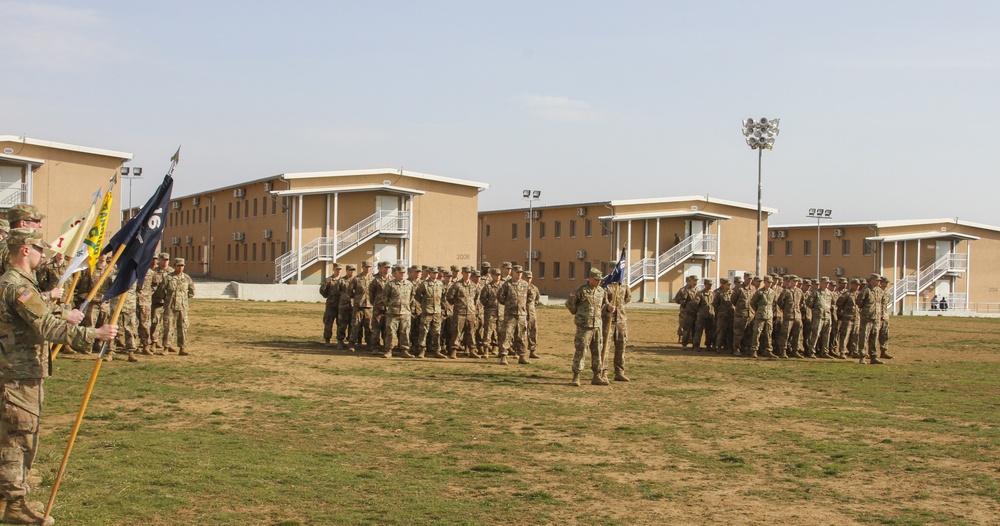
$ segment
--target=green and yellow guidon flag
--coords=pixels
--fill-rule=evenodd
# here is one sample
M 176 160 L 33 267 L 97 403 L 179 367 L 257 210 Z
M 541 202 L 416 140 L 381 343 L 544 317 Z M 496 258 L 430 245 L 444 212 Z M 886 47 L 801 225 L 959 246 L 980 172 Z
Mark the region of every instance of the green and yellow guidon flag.
M 83 244 L 86 247 L 88 258 L 87 262 L 92 273 L 100 255 L 106 232 L 108 220 L 110 216 L 113 192 L 109 191 L 105 195 L 103 202 L 96 219 L 93 225 L 88 232 Z

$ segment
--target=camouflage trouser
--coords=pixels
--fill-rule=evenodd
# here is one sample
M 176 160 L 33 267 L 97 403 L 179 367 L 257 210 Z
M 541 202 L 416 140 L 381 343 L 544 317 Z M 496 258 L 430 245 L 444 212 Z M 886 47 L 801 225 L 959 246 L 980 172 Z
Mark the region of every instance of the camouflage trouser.
M 627 332 L 627 323 L 624 321 L 617 321 L 613 322 L 610 320 L 602 320 L 602 335 L 609 335 L 608 339 L 609 345 L 613 345 L 614 349 L 613 365 L 616 374 L 624 373 L 625 369 L 625 361 L 624 356 L 628 339 Z M 607 363 L 602 363 L 602 367 L 606 370 Z M 603 339 L 601 343 L 603 346 Z
M 801 319 L 791 318 L 786 318 L 781 327 L 776 350 L 779 354 L 789 352 L 795 353 L 799 352 L 799 347 L 801 335 L 801 331 L 802 323 Z
M 350 344 L 353 347 L 359 346 L 363 339 L 366 345 L 372 345 L 372 333 L 371 329 L 372 313 L 372 308 L 353 308 L 353 319 L 351 327 Z
M 150 330 L 151 316 L 151 305 L 139 303 L 136 312 L 137 317 L 139 342 L 142 347 L 147 347 L 152 343 Z
M 715 340 L 714 318 L 700 315 L 696 317 L 693 340 L 693 344 L 695 348 L 699 348 L 701 345 L 703 334 L 704 338 L 705 347 L 709 348 L 714 346 Z
M 839 341 L 840 319 L 832 319 L 830 329 L 830 334 L 828 346 L 829 352 L 832 353 L 840 348 Z
M 695 328 L 697 318 L 697 314 L 690 313 L 682 310 L 679 322 L 681 326 L 679 330 L 681 331 L 681 341 L 682 345 L 692 344 L 694 340 Z
M 158 305 L 152 305 L 151 310 L 149 335 L 152 343 L 158 343 L 162 341 L 163 337 L 163 329 L 162 325 L 164 308 L 162 303 Z
M 773 320 L 769 318 L 764 319 L 760 318 L 755 318 L 753 322 L 750 346 L 750 352 L 755 355 L 762 344 L 764 347 L 760 349 L 762 353 L 767 353 L 771 351 L 771 338 L 773 330 Z
M 423 352 L 428 348 L 434 353 L 440 352 L 440 337 L 442 321 L 441 313 L 431 314 L 425 313 L 421 315 L 419 326 L 419 331 L 417 340 L 413 342 L 419 352 Z
M 750 346 L 750 337 L 752 333 L 752 321 L 746 316 L 735 316 L 733 323 L 733 344 L 735 348 L 745 352 L 749 352 Z
M 336 304 L 326 303 L 323 318 L 323 337 L 324 341 L 329 341 L 333 336 L 333 327 L 338 315 L 338 307 Z
M 860 327 L 860 334 L 858 343 L 859 349 L 859 353 L 864 357 L 866 347 L 869 357 L 877 357 L 878 336 L 880 325 L 880 320 L 862 319 Z
M 123 349 L 128 352 L 135 351 L 141 342 L 139 335 L 139 326 L 136 308 L 123 308 L 119 318 L 119 332 L 115 339 L 112 349 Z
M 578 326 L 574 340 L 575 350 L 572 366 L 572 372 L 575 374 L 581 373 L 585 351 L 588 347 L 591 355 L 591 369 L 595 375 L 603 372 L 603 364 L 601 358 L 602 342 L 602 331 L 600 326 L 591 328 Z
M 385 332 L 384 349 L 386 353 L 390 353 L 394 347 L 398 347 L 401 352 L 408 352 L 410 347 L 410 340 L 409 336 L 411 316 L 409 313 L 401 314 L 385 313 L 384 318 Z
M 839 350 L 843 355 L 845 351 L 853 355 L 858 354 L 858 344 L 857 340 L 858 326 L 856 319 L 840 319 L 839 336 Z
M 109 322 L 111 317 L 111 308 L 110 301 L 106 302 L 100 302 L 95 300 L 87 306 L 84 318 L 80 325 L 84 326 L 98 328 Z M 103 346 L 103 342 L 95 341 L 93 347 L 93 352 L 99 352 Z M 114 347 L 113 342 L 109 344 L 109 349 L 113 351 Z
M 453 338 L 455 331 L 455 325 L 453 317 L 450 313 L 444 312 L 442 314 L 442 321 L 439 339 L 440 339 L 440 346 L 442 349 L 446 349 Z
M 386 311 L 377 308 L 373 310 L 371 321 L 371 347 L 374 349 L 378 349 L 382 348 L 385 342 L 386 330 Z
M 463 348 L 468 349 L 475 349 L 476 314 L 472 313 L 470 314 L 456 314 L 452 316 L 452 323 L 455 330 L 449 341 L 449 350 L 456 351 Z
M 811 332 L 810 352 L 816 355 L 826 355 L 829 351 L 829 338 L 831 326 L 831 318 L 817 317 L 814 313 Z
M 338 309 L 337 318 L 337 328 L 336 335 L 338 342 L 343 343 L 349 338 L 351 326 L 353 309 L 349 307 L 347 308 L 342 308 Z
M 885 353 L 888 351 L 888 347 L 887 347 L 890 336 L 889 335 L 889 318 L 884 316 L 879 327 L 878 335 L 878 339 L 879 349 L 881 353 Z
M 498 347 L 500 342 L 499 335 L 499 324 L 501 320 L 498 312 L 485 311 L 484 316 L 484 320 L 480 331 L 481 337 L 479 343 L 482 348 L 487 352 L 491 352 L 493 348 Z
M 188 314 L 186 310 L 181 310 L 164 308 L 162 313 L 163 335 L 162 346 L 167 349 L 176 340 L 177 347 L 180 349 L 185 349 L 187 332 L 189 325 Z
M 415 349 L 417 346 L 416 342 L 418 341 L 420 329 L 421 321 L 421 315 L 418 313 L 411 313 L 410 324 L 410 333 L 409 335 L 411 347 Z
M 527 343 L 527 347 L 530 353 L 534 353 L 537 349 L 537 315 L 528 318 L 526 324 Z
M 38 443 L 39 416 L 43 397 L 42 379 L 25 379 L 19 380 L 9 379 L 2 382 L 2 399 L 0 399 L 0 494 L 9 501 L 27 495 L 30 490 L 26 478 L 36 455 Z
M 527 323 L 526 316 L 506 316 L 504 320 L 504 328 L 502 342 L 500 348 L 500 356 L 505 356 L 509 354 L 513 345 L 514 354 L 520 356 L 526 354 L 527 350 L 525 338 L 527 329 L 526 325 Z
M 715 324 L 715 331 L 716 337 L 715 346 L 717 350 L 733 351 L 734 347 L 734 325 L 732 315 L 722 315 L 716 317 Z
M 808 317 L 803 317 L 802 330 L 802 340 L 805 354 L 810 354 L 813 350 L 811 343 L 812 335 L 812 316 Z

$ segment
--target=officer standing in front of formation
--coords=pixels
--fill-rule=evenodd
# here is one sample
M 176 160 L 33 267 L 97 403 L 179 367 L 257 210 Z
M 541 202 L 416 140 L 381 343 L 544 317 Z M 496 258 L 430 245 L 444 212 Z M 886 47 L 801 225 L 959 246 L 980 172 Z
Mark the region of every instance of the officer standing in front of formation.
M 333 274 L 325 279 L 321 284 L 319 290 L 320 295 L 325 299 L 325 307 L 323 317 L 323 337 L 325 345 L 330 345 L 334 332 L 333 327 L 337 317 L 341 292 L 341 276 L 342 268 L 339 263 L 332 263 Z
M 350 284 L 356 273 L 356 266 L 349 263 L 346 267 L 346 275 L 340 279 L 340 291 L 337 309 L 337 326 L 336 335 L 339 349 L 347 349 L 346 343 L 350 337 L 353 314 L 353 305 L 354 299 L 350 290 Z
M 750 305 L 755 313 L 750 344 L 750 358 L 758 358 L 758 349 L 763 341 L 764 347 L 761 355 L 768 358 L 777 358 L 771 351 L 771 337 L 773 330 L 773 306 L 776 300 L 773 288 L 773 278 L 766 274 L 763 279 L 763 287 L 756 291 L 751 298 Z
M 48 341 L 82 349 L 91 347 L 95 341 L 110 341 L 117 333 L 117 326 L 108 324 L 96 329 L 79 326 L 84 314 L 76 310 L 67 313 L 64 318 L 54 313 L 42 296 L 35 275 L 43 260 L 43 250 L 49 247 L 34 228 L 18 228 L 12 230 L 6 244 L 8 251 L 7 270 L 0 279 L 0 325 L 4 326 L 6 335 L 1 349 L 4 368 L 0 368 L 3 396 L 0 402 L 0 487 L 2 522 L 6 524 L 38 524 L 50 526 L 56 522 L 50 517 L 45 517 L 43 505 L 27 500 L 30 490 L 28 479 L 37 452 L 44 377 L 48 376 Z
M 602 316 L 605 310 L 613 314 L 613 306 L 608 305 L 605 290 L 599 285 L 602 278 L 600 269 L 592 268 L 587 283 L 583 284 L 570 294 L 566 302 L 566 306 L 573 315 L 576 328 L 576 332 L 574 340 L 575 352 L 572 364 L 572 370 L 573 376 L 570 385 L 579 386 L 585 350 L 589 348 L 591 356 L 591 368 L 593 372 L 592 385 L 609 385 L 608 380 L 603 377 L 602 350 Z
M 519 364 L 528 364 L 526 336 L 527 324 L 527 303 L 529 284 L 521 279 L 522 268 L 518 265 L 513 265 L 510 279 L 500 287 L 498 294 L 498 302 L 504 306 L 504 319 L 499 361 L 504 365 L 508 364 L 507 356 L 511 351 L 512 347 L 517 355 Z
M 166 276 L 159 286 L 160 295 L 164 300 L 162 319 L 164 336 L 162 342 L 163 348 L 170 352 L 174 351 L 171 344 L 176 342 L 179 356 L 184 356 L 189 354 L 185 347 L 187 343 L 187 332 L 189 325 L 189 299 L 194 297 L 195 289 L 192 279 L 184 272 L 185 262 L 184 258 L 175 258 L 174 263 L 174 272 Z
M 405 358 L 414 358 L 409 352 L 410 344 L 409 338 L 411 317 L 410 305 L 413 298 L 413 284 L 405 278 L 406 269 L 401 265 L 396 264 L 391 267 L 392 279 L 382 284 L 379 303 L 384 307 L 385 313 L 384 353 L 381 355 L 385 358 L 391 358 L 393 349 L 398 347 L 401 356 Z
M 882 290 L 879 286 L 880 275 L 872 273 L 869 279 L 869 284 L 858 293 L 857 304 L 861 319 L 859 341 L 859 352 L 861 356 L 858 363 L 865 364 L 865 359 L 864 355 L 867 348 L 870 364 L 885 364 L 877 356 L 878 334 L 881 325 L 882 301 Z
M 631 381 L 625 374 L 625 350 L 628 339 L 627 332 L 627 319 L 625 309 L 625 305 L 631 302 L 631 293 L 630 288 L 618 282 L 608 283 L 605 290 L 606 298 L 605 303 L 609 307 L 602 312 L 602 330 L 609 343 L 614 345 L 614 355 L 613 359 L 614 373 L 614 381 L 623 382 Z M 607 382 L 607 365 L 606 360 L 602 365 L 602 378 Z
M 369 293 L 369 286 L 374 279 L 371 272 L 372 266 L 371 261 L 362 261 L 362 273 L 352 279 L 348 286 L 349 291 L 353 298 L 353 317 L 349 347 L 349 351 L 354 352 L 361 347 L 363 340 L 365 345 L 371 348 L 372 344 L 372 332 L 371 328 L 372 312 L 372 303 Z

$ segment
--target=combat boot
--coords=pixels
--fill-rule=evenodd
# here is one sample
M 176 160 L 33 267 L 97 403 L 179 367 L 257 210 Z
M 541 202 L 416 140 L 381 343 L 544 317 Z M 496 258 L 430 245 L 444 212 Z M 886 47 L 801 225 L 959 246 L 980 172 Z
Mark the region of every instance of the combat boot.
M 893 356 L 889 355 L 887 352 L 883 351 L 882 350 L 879 357 L 882 359 L 893 359 Z
M 149 346 L 143 346 L 142 351 L 141 349 L 141 354 L 149 356 L 153 355 L 153 353 Z
M 529 353 L 529 357 L 533 359 L 539 359 L 539 355 L 534 351 L 532 351 Z
M 571 385 L 575 387 L 579 387 L 580 385 L 580 373 L 573 373 L 573 376 L 571 381 Z
M 380 355 L 384 358 L 391 358 L 392 356 L 392 350 L 390 349 L 384 353 Z
M 139 358 L 136 358 L 135 353 L 131 351 L 130 350 L 127 354 L 127 361 L 132 363 L 139 362 Z
M 500 356 L 499 363 L 502 365 L 508 365 L 508 360 L 506 355 L 502 355 L 504 356 Z
M 66 354 L 76 354 L 76 350 L 75 352 L 70 346 L 64 345 L 63 346 L 60 351 L 61 353 Z
M 523 355 L 519 355 L 518 360 L 518 364 L 530 364 L 531 362 L 529 361 L 527 356 Z
M 26 502 L 24 496 L 14 500 L 5 502 L 5 506 L 3 512 L 2 523 L 7 524 L 28 524 L 48 526 L 54 526 L 55 520 L 51 517 L 46 517 L 43 510 L 40 511 Z
M 324 341 L 325 345 L 329 346 L 331 342 L 331 339 L 329 338 L 325 338 Z
M 186 356 L 190 354 L 182 347 L 179 349 L 178 356 Z
M 471 348 L 468 350 L 468 354 L 470 358 L 474 358 L 478 359 L 482 357 L 481 356 L 477 351 L 475 348 Z
M 415 355 L 416 358 L 421 359 L 425 358 L 425 349 L 421 348 L 418 353 L 419 354 Z
M 452 349 L 449 354 L 448 357 L 450 359 L 457 359 L 457 349 Z
M 114 360 L 114 352 L 112 351 L 108 351 L 102 359 L 106 362 L 110 362 Z
M 621 382 L 630 382 L 630 380 L 624 373 L 624 371 L 615 371 L 614 381 Z
M 447 359 L 447 356 L 439 351 L 440 350 L 435 350 L 432 356 L 435 358 L 446 359 Z
M 761 355 L 765 358 L 770 359 L 776 359 L 779 357 L 770 351 L 766 351 Z
M 869 363 L 873 365 L 880 364 L 885 364 L 885 362 L 881 361 L 878 357 L 874 356 L 871 356 L 869 362 Z
M 591 383 L 592 385 L 605 386 L 609 385 L 608 380 L 602 377 L 600 373 L 595 373 L 592 379 Z
M 405 358 L 415 358 L 413 357 L 415 356 L 406 350 L 401 349 L 400 352 L 401 356 Z

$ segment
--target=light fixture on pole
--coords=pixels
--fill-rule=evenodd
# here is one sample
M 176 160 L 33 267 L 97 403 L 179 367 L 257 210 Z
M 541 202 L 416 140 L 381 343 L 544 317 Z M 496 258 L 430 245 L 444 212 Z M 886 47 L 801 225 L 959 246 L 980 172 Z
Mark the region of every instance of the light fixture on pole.
M 532 252 L 533 224 L 534 217 L 533 208 L 533 201 L 539 199 L 540 195 L 540 190 L 523 190 L 522 197 L 529 202 L 528 221 L 528 233 L 529 246 L 527 262 L 528 269 L 526 270 L 531 271 L 532 267 L 533 251 Z
M 743 121 L 743 133 L 749 147 L 758 150 L 758 184 L 757 207 L 757 229 L 756 252 L 756 264 L 755 273 L 759 276 L 761 272 L 761 256 L 762 212 L 761 202 L 762 196 L 762 181 L 761 176 L 762 154 L 763 149 L 772 149 L 778 131 L 779 119 L 772 119 L 762 118 L 756 121 L 752 117 Z
M 808 211 L 807 217 L 817 219 L 817 234 L 816 255 L 817 259 L 816 276 L 817 280 L 820 276 L 820 252 L 821 248 L 820 219 L 832 219 L 832 209 L 814 208 L 810 208 Z
M 142 167 L 135 167 L 131 168 L 131 176 L 130 173 L 130 168 L 123 166 L 120 171 L 121 177 L 129 181 L 129 220 L 135 215 L 132 206 L 132 183 L 133 179 L 140 178 L 142 173 Z

